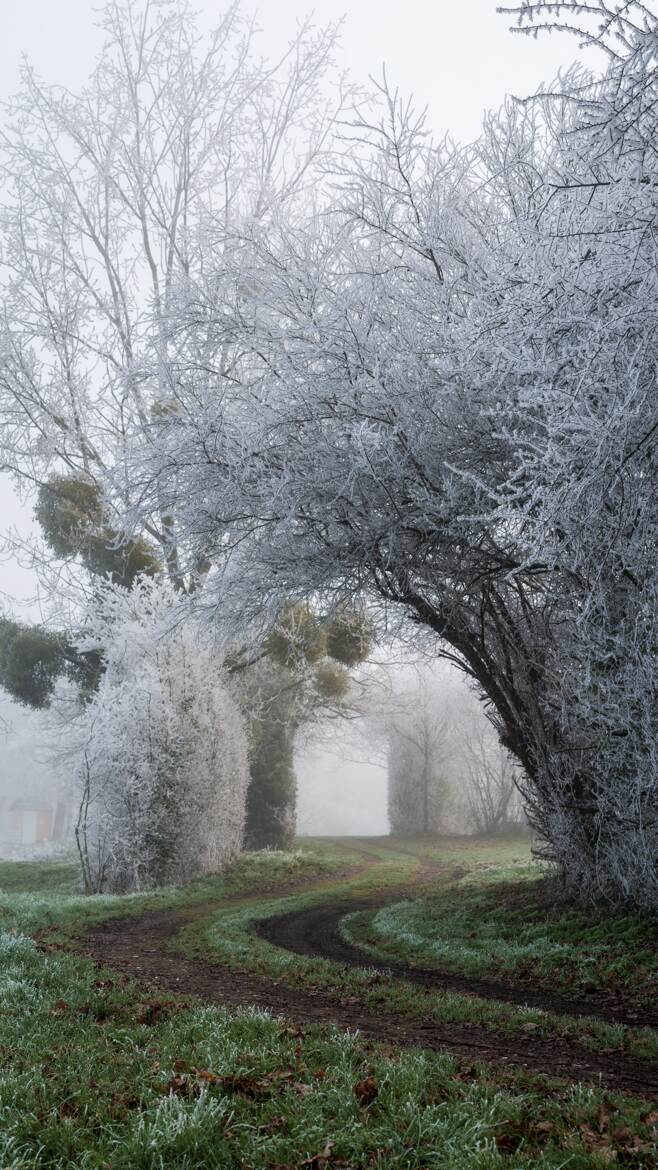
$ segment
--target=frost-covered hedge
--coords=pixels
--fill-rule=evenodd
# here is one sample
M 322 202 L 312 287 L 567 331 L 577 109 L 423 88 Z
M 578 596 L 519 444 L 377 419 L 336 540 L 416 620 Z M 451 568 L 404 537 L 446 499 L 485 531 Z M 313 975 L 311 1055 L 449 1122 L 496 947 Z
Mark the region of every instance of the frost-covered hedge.
M 212 643 L 203 639 L 187 608 L 167 581 L 145 578 L 130 590 L 108 583 L 98 592 L 91 608 L 81 649 L 101 652 L 105 669 L 97 691 L 77 722 L 77 766 L 82 793 L 78 835 L 86 886 L 89 890 L 134 891 L 185 881 L 220 868 L 241 850 L 248 772 L 246 738 L 240 713 L 226 686 L 220 653 Z

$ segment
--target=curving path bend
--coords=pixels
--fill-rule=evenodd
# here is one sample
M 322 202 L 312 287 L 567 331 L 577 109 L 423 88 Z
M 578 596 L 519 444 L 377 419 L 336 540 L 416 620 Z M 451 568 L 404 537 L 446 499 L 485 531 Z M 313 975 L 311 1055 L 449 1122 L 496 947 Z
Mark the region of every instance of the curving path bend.
M 438 1023 L 364 1009 L 354 996 L 344 997 L 318 989 L 285 987 L 281 982 L 182 955 L 166 946 L 194 917 L 211 914 L 212 906 L 152 912 L 136 917 L 113 919 L 96 926 L 79 941 L 78 950 L 96 962 L 160 988 L 232 1008 L 255 1006 L 300 1025 L 327 1024 L 350 1030 L 389 1046 L 413 1047 L 449 1052 L 465 1059 L 508 1065 L 569 1080 L 591 1082 L 610 1089 L 658 1100 L 658 1064 L 603 1050 L 592 1051 L 562 1038 L 508 1033 L 468 1023 Z M 345 913 L 383 905 L 385 901 L 400 899 L 401 891 L 388 891 L 386 898 L 329 903 L 280 915 L 257 923 L 259 937 L 293 952 L 369 969 L 412 981 L 439 993 L 450 990 L 512 1004 L 523 1004 L 572 1015 L 586 1015 L 619 1021 L 624 1017 L 614 1009 L 522 990 L 497 981 L 474 980 L 439 971 L 425 971 L 399 964 L 378 964 L 344 941 L 338 931 L 338 922 Z M 300 892 L 300 884 L 275 893 Z M 318 888 L 317 883 L 304 883 L 304 888 Z M 373 860 L 364 856 L 363 867 Z
M 627 1010 L 621 1002 L 596 998 L 582 999 L 532 990 L 503 980 L 464 975 L 439 968 L 423 968 L 399 962 L 378 960 L 345 940 L 340 931 L 340 920 L 349 913 L 379 909 L 400 899 L 387 896 L 383 898 L 373 898 L 345 903 L 331 903 L 289 912 L 259 921 L 254 928 L 258 936 L 278 947 L 303 956 L 320 958 L 398 978 L 429 989 L 452 992 L 575 1017 L 593 1017 L 608 1022 L 636 1026 L 658 1027 L 658 1012 L 655 1005 L 642 1012 Z

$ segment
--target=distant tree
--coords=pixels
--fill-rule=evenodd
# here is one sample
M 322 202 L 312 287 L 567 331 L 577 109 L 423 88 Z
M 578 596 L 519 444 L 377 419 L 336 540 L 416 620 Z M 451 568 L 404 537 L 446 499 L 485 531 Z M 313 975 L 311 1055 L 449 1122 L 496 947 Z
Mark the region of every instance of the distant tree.
M 70 767 L 59 768 L 48 746 L 52 741 L 51 718 L 0 695 L 0 853 L 8 847 L 12 851 L 22 848 L 25 825 L 18 826 L 12 815 L 14 803 L 20 808 L 32 804 L 35 809 L 41 807 L 45 815 L 36 829 L 37 840 L 29 844 L 39 844 L 44 853 L 63 848 L 69 850 L 72 844 L 72 815 L 76 807 Z M 32 837 L 33 833 L 29 831 L 25 836 Z
M 519 766 L 502 746 L 481 699 L 465 675 L 444 662 L 416 666 L 410 682 L 408 671 L 403 671 L 398 682 L 393 671 L 391 692 L 383 698 L 381 709 L 368 721 L 368 739 L 387 744 L 389 824 L 393 835 L 455 831 L 492 835 L 524 822 Z
M 444 695 L 427 673 L 418 672 L 416 685 L 399 697 L 387 721 L 388 755 L 388 808 L 391 833 L 398 836 L 437 833 L 444 827 L 451 786 L 452 748 L 450 721 Z
M 471 692 L 464 695 L 464 702 L 454 710 L 453 732 L 456 743 L 456 763 L 459 776 L 459 786 L 471 828 L 477 835 L 490 836 L 506 832 L 525 823 L 519 785 L 519 765 L 501 744 L 494 727 L 486 717 L 480 700 Z

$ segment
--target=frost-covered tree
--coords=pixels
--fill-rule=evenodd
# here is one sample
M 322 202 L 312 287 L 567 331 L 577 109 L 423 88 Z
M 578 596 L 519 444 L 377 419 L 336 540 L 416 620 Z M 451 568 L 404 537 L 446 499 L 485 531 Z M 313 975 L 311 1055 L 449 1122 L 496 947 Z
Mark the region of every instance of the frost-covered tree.
M 452 831 L 491 835 L 509 830 L 512 825 L 523 823 L 519 768 L 501 744 L 481 698 L 464 675 L 445 662 L 417 667 L 411 675 L 404 671 L 375 723 L 374 734 L 387 741 L 389 818 L 392 834 L 437 833 Z
M 105 668 L 97 691 L 76 719 L 72 729 L 76 745 L 77 772 L 82 794 L 77 835 L 87 890 L 135 891 L 188 880 L 219 869 L 241 850 L 249 772 L 245 729 L 238 705 L 230 693 L 216 645 L 205 642 L 193 620 L 181 613 L 180 600 L 167 580 L 144 578 L 130 590 L 112 583 L 100 587 L 88 614 L 81 648 L 101 654 Z
M 528 814 L 571 894 L 658 905 L 658 730 L 654 703 L 658 615 L 655 545 L 656 323 L 655 165 L 658 20 L 645 5 L 631 2 L 618 11 L 596 1 L 593 5 L 526 3 L 517 10 L 522 25 L 543 14 L 600 20 L 590 37 L 608 56 L 600 78 L 572 71 L 552 94 L 508 106 L 486 122 L 481 141 L 466 149 L 432 145 L 421 119 L 384 84 L 381 119 L 353 124 L 343 181 L 331 190 L 331 211 L 301 223 L 257 226 L 240 237 L 240 277 L 225 263 L 194 288 L 195 319 L 176 353 L 172 395 L 177 405 L 151 451 L 148 505 L 163 497 L 187 534 L 189 548 L 228 561 L 222 589 L 237 581 L 248 612 L 274 611 L 286 594 L 350 598 L 364 591 L 432 630 L 491 699 L 503 743 L 523 765 Z M 211 335 L 214 354 L 235 346 L 231 387 L 199 384 L 192 356 Z
M 74 846 L 72 818 L 76 810 L 76 796 L 69 768 L 58 768 L 52 757 L 52 732 L 48 717 L 0 696 L 0 855 L 5 856 L 19 856 L 36 851 L 41 856 L 64 853 L 69 855 Z
M 517 217 L 513 268 L 495 305 L 491 297 L 482 323 L 486 331 L 495 318 L 499 351 L 516 354 L 506 368 L 516 410 L 516 466 L 499 497 L 500 511 L 518 519 L 525 561 L 542 565 L 543 595 L 551 599 L 553 614 L 543 667 L 550 683 L 542 715 L 556 721 L 562 740 L 542 763 L 538 818 L 557 853 L 569 888 L 655 908 L 658 904 L 658 720 L 654 701 L 658 640 L 658 585 L 653 547 L 658 519 L 656 508 L 656 285 L 655 198 L 658 17 L 646 4 L 569 4 L 528 3 L 517 10 L 523 28 L 533 33 L 545 22 L 573 30 L 604 52 L 607 63 L 601 78 L 577 73 L 527 107 L 544 128 L 550 148 L 523 217 Z M 489 359 L 488 384 L 500 386 Z
M 440 694 L 427 673 L 417 674 L 416 686 L 398 699 L 386 722 L 388 782 L 388 808 L 391 833 L 399 836 L 438 833 L 444 829 L 451 784 L 452 748 L 449 718 Z
M 23 703 L 46 707 L 58 679 L 70 678 L 90 694 L 102 678 L 100 651 L 77 650 L 78 609 L 96 580 L 105 576 L 128 587 L 163 566 L 181 593 L 197 590 L 212 566 L 203 552 L 182 566 L 173 514 L 158 499 L 132 539 L 123 530 L 121 515 L 142 496 L 140 479 L 124 473 L 127 436 L 149 442 L 172 410 L 168 337 L 172 322 L 180 324 L 180 292 L 223 254 L 234 272 L 239 254 L 236 238 L 243 223 L 267 225 L 277 213 L 294 217 L 296 204 L 310 194 L 332 146 L 333 125 L 349 94 L 331 62 L 338 26 L 317 29 L 303 21 L 276 62 L 263 58 L 254 22 L 232 3 L 207 36 L 202 35 L 194 8 L 187 0 L 109 0 L 99 14 L 105 44 L 87 82 L 78 92 L 46 83 L 26 64 L 19 93 L 4 106 L 0 138 L 0 244 L 2 253 L 0 335 L 0 463 L 27 495 L 36 495 L 36 513 L 45 541 L 36 554 L 51 615 L 45 627 L 32 627 L 8 617 L 0 622 L 0 684 Z M 199 380 L 230 379 L 231 347 L 222 355 L 204 345 L 197 355 Z
M 523 779 L 519 774 L 519 765 L 501 743 L 493 725 L 487 717 L 480 699 L 470 690 L 464 689 L 459 706 L 453 708 L 451 729 L 455 747 L 453 761 L 457 776 L 456 783 L 467 819 L 469 829 L 479 835 L 490 836 L 520 830 L 526 823 L 519 789 L 523 786 Z
M 41 572 L 41 597 L 49 599 L 52 629 L 32 629 L 14 621 L 0 628 L 0 680 L 21 701 L 45 703 L 53 679 L 68 672 L 75 655 L 62 615 L 69 619 L 70 587 L 63 565 L 128 580 L 162 562 L 179 589 L 195 588 L 210 566 L 203 555 L 181 573 L 172 518 L 158 501 L 129 542 L 118 514 L 140 497 L 140 482 L 123 473 L 126 435 L 137 432 L 147 441 L 169 409 L 166 327 L 179 303 L 179 285 L 203 272 L 210 254 L 217 258 L 233 247 L 233 234 L 242 222 L 267 224 L 278 207 L 290 209 L 314 184 L 317 169 L 331 147 L 333 121 L 348 95 L 331 66 L 337 27 L 317 30 L 305 21 L 277 62 L 262 57 L 254 24 L 232 3 L 211 33 L 202 36 L 193 6 L 185 0 L 109 0 L 98 16 L 105 42 L 87 83 L 77 92 L 45 82 L 26 64 L 19 93 L 3 104 L 0 131 L 0 253 L 0 464 L 29 498 L 35 496 L 45 546 L 29 550 Z M 29 673 L 15 667 L 18 642 Z M 221 363 L 204 371 L 229 377 Z M 105 490 L 111 470 L 115 493 Z
M 165 327 L 177 298 L 177 281 L 202 272 L 211 253 L 218 259 L 226 249 L 230 229 L 244 220 L 266 223 L 275 210 L 311 185 L 331 134 L 332 118 L 345 98 L 339 86 L 326 86 L 337 29 L 317 30 L 304 23 L 278 62 L 267 62 L 260 54 L 253 25 L 233 3 L 210 35 L 202 36 L 189 0 L 109 0 L 98 16 L 105 44 L 87 83 L 78 93 L 45 82 L 26 64 L 19 93 L 5 105 L 0 140 L 2 291 L 0 408 L 2 464 L 26 486 L 53 470 L 98 477 L 119 459 L 124 436 L 131 425 L 147 433 L 167 405 Z M 157 511 L 151 519 L 151 534 L 173 556 L 167 518 Z M 155 349 L 160 358 L 155 370 L 144 358 Z M 124 481 L 124 493 L 129 499 L 135 488 Z

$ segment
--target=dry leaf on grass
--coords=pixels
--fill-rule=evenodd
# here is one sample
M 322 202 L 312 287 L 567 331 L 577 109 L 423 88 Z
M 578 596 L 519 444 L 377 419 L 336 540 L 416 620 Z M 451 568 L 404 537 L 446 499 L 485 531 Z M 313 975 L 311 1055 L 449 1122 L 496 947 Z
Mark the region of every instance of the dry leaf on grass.
M 354 1092 L 360 1105 L 366 1107 L 370 1105 L 375 1100 L 379 1093 L 379 1089 L 373 1076 L 369 1075 L 354 1085 Z

